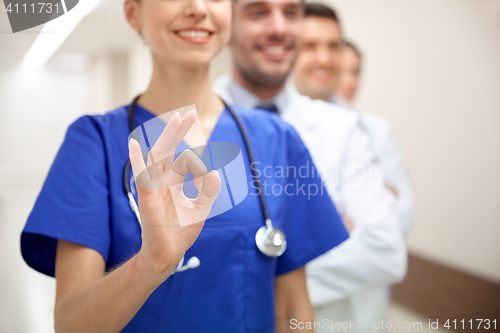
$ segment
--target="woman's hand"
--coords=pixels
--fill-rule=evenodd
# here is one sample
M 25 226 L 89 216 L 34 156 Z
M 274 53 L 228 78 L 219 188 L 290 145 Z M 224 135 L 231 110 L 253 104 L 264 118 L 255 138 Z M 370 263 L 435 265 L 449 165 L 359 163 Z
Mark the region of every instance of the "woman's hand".
M 132 138 L 129 143 L 129 154 L 138 193 L 138 203 L 142 227 L 142 247 L 137 257 L 155 273 L 170 273 L 178 263 L 197 238 L 216 198 L 219 193 L 221 182 L 219 175 L 215 170 L 208 173 L 204 164 L 192 150 L 185 150 L 174 162 L 175 150 L 198 117 L 193 109 L 182 118 L 178 113 L 174 114 L 148 155 L 147 169 L 144 163 L 143 157 L 139 143 Z M 182 191 L 184 176 L 189 172 L 193 173 L 194 184 L 200 192 L 196 199 L 188 199 Z

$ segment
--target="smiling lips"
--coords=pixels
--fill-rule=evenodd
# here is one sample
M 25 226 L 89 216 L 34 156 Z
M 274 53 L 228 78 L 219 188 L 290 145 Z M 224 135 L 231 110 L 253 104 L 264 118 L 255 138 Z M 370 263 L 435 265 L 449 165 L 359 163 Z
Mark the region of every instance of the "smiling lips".
M 257 48 L 264 54 L 264 55 L 268 60 L 275 61 L 281 61 L 285 60 L 288 54 L 289 50 L 288 46 L 282 45 L 268 45 L 266 46 L 261 46 Z
M 320 82 L 328 82 L 333 76 L 333 71 L 327 68 L 313 68 L 308 71 L 310 77 L 314 80 Z
M 194 44 L 205 44 L 209 42 L 213 34 L 214 33 L 210 31 L 205 29 L 195 28 L 190 28 L 186 29 L 175 31 L 175 34 L 181 39 L 189 43 Z

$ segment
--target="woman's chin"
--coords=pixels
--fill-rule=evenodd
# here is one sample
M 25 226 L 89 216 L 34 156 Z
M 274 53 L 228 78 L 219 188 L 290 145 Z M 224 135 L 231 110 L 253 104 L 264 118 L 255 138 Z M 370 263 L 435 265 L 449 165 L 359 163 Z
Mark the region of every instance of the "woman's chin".
M 177 66 L 182 67 L 188 69 L 200 69 L 205 68 L 210 66 L 210 61 L 211 59 L 205 61 L 201 60 L 198 61 L 194 59 L 185 59 L 177 64 L 179 65 Z
M 181 67 L 191 69 L 202 68 L 210 66 L 210 62 L 215 58 L 216 54 L 205 52 L 188 52 L 181 55 L 180 54 L 174 58 L 171 53 L 168 57 L 163 58 L 165 62 L 168 66 L 168 64 L 174 65 L 177 67 Z

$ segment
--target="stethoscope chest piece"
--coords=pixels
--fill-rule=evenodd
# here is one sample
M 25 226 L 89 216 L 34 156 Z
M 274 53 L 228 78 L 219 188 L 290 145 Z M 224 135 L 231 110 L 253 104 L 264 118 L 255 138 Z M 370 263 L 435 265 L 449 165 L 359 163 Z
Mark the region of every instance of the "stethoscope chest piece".
M 285 252 L 287 245 L 286 237 L 284 233 L 281 229 L 275 228 L 271 225 L 264 225 L 258 229 L 255 238 L 256 244 L 259 250 L 264 254 L 271 257 L 276 257 L 281 256 Z

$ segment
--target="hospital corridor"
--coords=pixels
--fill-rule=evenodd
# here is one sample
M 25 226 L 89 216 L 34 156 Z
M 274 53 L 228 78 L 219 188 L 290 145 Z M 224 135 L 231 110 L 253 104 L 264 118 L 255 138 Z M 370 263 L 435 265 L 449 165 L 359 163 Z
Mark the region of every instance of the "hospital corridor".
M 500 0 L 489 0 L 46 0 L 42 9 L 35 0 L 5 0 L 0 12 L 0 257 L 0 333 L 103 332 L 347 332 L 368 333 L 398 331 L 406 332 L 497 331 L 500 323 Z

